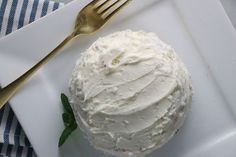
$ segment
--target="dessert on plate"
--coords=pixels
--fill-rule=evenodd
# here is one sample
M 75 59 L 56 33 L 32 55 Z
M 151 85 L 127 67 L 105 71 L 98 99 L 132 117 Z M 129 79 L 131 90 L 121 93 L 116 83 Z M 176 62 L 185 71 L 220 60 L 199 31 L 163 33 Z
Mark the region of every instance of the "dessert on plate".
M 149 33 L 142 31 L 134 32 L 129 30 L 114 33 L 99 39 L 88 49 L 84 52 L 78 60 L 72 74 L 69 85 L 72 106 L 77 122 L 80 127 L 86 134 L 90 142 L 95 148 L 103 151 L 106 153 L 117 156 L 144 156 L 168 142 L 176 133 L 183 123 L 190 105 L 192 93 L 192 87 L 190 75 L 185 66 L 176 53 L 173 48 L 162 41 L 153 33 Z

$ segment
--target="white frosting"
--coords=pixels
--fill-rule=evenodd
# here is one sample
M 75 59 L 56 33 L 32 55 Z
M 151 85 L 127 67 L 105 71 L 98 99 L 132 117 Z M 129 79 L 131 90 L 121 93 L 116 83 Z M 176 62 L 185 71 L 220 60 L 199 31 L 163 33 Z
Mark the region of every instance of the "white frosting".
M 142 31 L 134 32 L 128 30 L 126 31 L 118 32 L 99 39 L 87 50 L 81 56 L 77 62 L 71 78 L 69 88 L 71 95 L 72 106 L 75 114 L 77 122 L 82 130 L 86 133 L 90 141 L 96 148 L 117 156 L 135 155 L 139 155 L 143 156 L 166 143 L 176 132 L 181 127 L 191 100 L 192 92 L 190 75 L 182 62 L 171 47 L 162 41 L 153 33 L 147 33 Z

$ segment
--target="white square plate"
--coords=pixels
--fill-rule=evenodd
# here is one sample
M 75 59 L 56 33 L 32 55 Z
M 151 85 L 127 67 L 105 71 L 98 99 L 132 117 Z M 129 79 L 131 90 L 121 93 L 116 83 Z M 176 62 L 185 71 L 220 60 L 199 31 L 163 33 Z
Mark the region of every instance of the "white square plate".
M 104 154 L 95 150 L 89 145 L 87 140 L 82 137 L 79 131 L 75 132 L 65 145 L 60 150 L 57 146 L 59 137 L 63 129 L 63 125 L 61 117 L 62 108 L 59 97 L 61 92 L 69 93 L 67 87 L 69 78 L 76 60 L 83 51 L 91 45 L 98 37 L 106 35 L 112 32 L 126 29 L 151 31 L 157 33 L 161 39 L 173 46 L 186 64 L 192 76 L 195 91 L 191 110 L 184 126 L 178 134 L 167 144 L 162 148 L 152 153 L 147 157 L 204 157 L 209 156 L 220 157 L 224 156 L 231 157 L 236 157 L 235 147 L 236 143 L 236 125 L 235 121 L 236 117 L 236 96 L 235 92 L 236 86 L 236 33 L 229 21 L 223 9 L 219 0 L 134 0 L 131 4 L 100 32 L 95 35 L 82 37 L 64 50 L 64 52 L 38 72 L 36 76 L 10 101 L 12 107 L 30 140 L 35 150 L 39 157 L 102 157 Z M 0 81 L 3 86 L 6 85 L 24 72 L 56 46 L 72 29 L 77 12 L 89 1 L 86 0 L 78 0 L 70 3 L 63 8 L 45 17 L 4 38 L 0 42 Z

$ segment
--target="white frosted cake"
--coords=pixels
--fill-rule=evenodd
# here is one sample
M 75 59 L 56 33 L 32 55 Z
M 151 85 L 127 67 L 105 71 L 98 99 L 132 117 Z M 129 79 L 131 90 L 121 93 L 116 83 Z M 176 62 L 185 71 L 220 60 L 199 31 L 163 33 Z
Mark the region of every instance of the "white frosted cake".
M 190 76 L 185 66 L 176 53 L 173 48 L 162 41 L 153 33 L 147 33 L 142 31 L 134 32 L 130 30 L 126 30 L 109 35 L 99 39 L 88 49 L 84 52 L 78 60 L 72 74 L 69 85 L 72 106 L 77 122 L 82 130 L 85 132 L 89 140 L 94 147 L 107 153 L 118 156 L 144 156 L 149 153 L 165 144 L 176 133 L 183 123 L 190 105 L 192 93 L 192 89 Z

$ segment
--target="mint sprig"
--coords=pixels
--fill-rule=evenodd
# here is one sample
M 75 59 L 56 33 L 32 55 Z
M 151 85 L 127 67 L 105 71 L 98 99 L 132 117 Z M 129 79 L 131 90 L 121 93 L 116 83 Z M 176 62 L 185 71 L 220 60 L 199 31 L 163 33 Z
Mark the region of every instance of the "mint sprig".
M 77 125 L 73 111 L 69 102 L 69 101 L 68 97 L 64 94 L 62 92 L 61 96 L 61 100 L 64 110 L 64 114 L 63 112 L 62 117 L 65 127 L 65 128 L 60 137 L 58 145 L 59 147 L 63 145 L 68 138 L 75 129 L 76 131 Z
M 65 112 L 73 115 L 73 111 L 70 105 L 70 103 L 68 98 L 63 92 L 61 95 L 61 101 L 63 105 Z
M 63 113 L 62 116 L 63 121 L 65 126 L 66 127 L 70 126 L 75 120 L 73 116 L 72 115 L 67 113 Z

